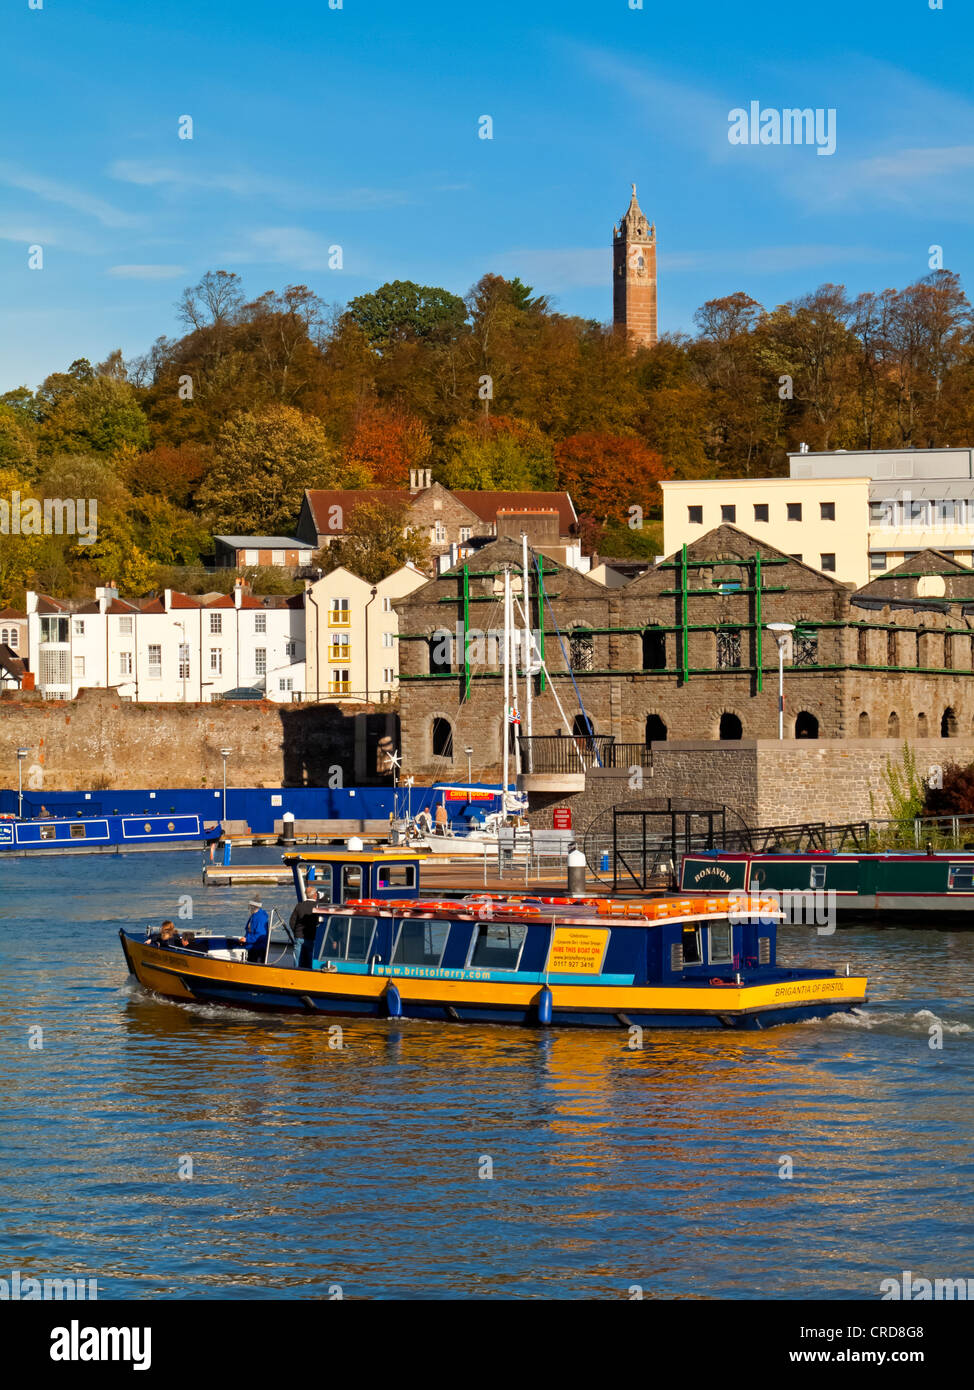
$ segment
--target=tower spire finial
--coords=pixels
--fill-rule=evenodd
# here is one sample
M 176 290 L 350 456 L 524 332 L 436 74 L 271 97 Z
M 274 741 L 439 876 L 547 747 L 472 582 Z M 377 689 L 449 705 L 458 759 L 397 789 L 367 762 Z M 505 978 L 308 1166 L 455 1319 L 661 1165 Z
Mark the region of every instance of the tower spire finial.
M 636 184 L 634 181 L 631 186 L 632 190 L 633 197 L 635 197 L 636 193 Z

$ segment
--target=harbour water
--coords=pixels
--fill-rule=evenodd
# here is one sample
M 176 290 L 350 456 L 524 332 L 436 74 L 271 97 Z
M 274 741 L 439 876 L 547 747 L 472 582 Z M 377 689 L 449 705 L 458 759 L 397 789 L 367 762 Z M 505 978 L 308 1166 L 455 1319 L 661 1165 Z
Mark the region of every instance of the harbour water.
M 779 953 L 786 962 L 867 972 L 872 1000 L 863 1013 L 757 1033 L 645 1033 L 642 1050 L 631 1049 L 628 1034 L 341 1020 L 339 1033 L 320 1020 L 265 1017 L 157 1001 L 128 980 L 116 933 L 192 910 L 194 927 L 244 926 L 250 889 L 201 887 L 199 852 L 6 861 L 0 867 L 0 1275 L 96 1277 L 101 1298 L 569 1298 L 780 1298 L 877 1298 L 883 1278 L 971 1276 L 974 932 L 854 928 L 823 937 L 806 928 L 783 928 Z M 263 901 L 291 911 L 290 889 L 264 887 Z

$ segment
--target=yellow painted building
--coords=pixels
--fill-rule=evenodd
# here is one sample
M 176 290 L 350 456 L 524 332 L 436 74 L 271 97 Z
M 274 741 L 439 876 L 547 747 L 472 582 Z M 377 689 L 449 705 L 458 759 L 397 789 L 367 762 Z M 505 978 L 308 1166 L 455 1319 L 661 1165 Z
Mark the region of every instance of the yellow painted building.
M 374 586 L 342 566 L 307 586 L 305 609 L 306 635 L 306 685 L 309 699 L 328 701 L 387 701 L 398 689 L 398 617 L 393 606 L 396 601 L 428 582 L 428 576 L 409 563 Z
M 804 479 L 785 478 L 663 481 L 663 552 L 669 556 L 722 524 L 728 524 L 839 580 L 861 586 L 869 581 L 870 478 L 864 477 Z

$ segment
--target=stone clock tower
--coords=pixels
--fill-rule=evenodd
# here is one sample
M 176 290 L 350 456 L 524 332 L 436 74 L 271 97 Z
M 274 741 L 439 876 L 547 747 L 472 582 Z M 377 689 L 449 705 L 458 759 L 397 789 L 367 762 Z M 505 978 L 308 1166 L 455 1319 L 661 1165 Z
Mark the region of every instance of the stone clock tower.
M 613 317 L 617 330 L 624 331 L 631 347 L 653 347 L 658 340 L 657 321 L 656 225 L 649 225 L 636 199 L 636 187 L 633 183 L 631 201 L 621 224 L 613 229 Z

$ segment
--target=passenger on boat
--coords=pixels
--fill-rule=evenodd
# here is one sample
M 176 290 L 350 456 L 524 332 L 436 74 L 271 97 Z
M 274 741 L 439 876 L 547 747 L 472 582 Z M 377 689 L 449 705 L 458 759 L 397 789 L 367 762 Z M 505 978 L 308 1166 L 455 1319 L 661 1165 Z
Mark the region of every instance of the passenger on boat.
M 298 962 L 298 968 L 310 969 L 312 964 L 314 942 L 320 917 L 315 911 L 313 901 L 304 901 L 298 903 L 291 915 L 290 925 L 296 941 L 300 943 Z
M 268 915 L 262 908 L 260 899 L 255 899 L 250 901 L 251 914 L 246 924 L 244 944 L 248 951 L 248 962 L 262 962 L 266 956 L 268 940 Z
M 173 922 L 168 919 L 162 922 L 158 942 L 159 946 L 172 947 L 183 947 L 185 943 L 181 935 L 177 933 Z

